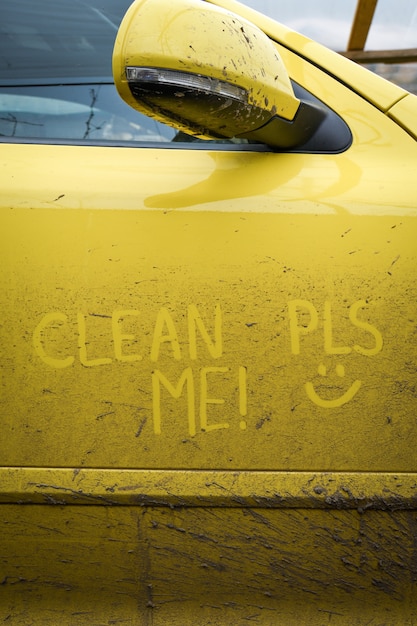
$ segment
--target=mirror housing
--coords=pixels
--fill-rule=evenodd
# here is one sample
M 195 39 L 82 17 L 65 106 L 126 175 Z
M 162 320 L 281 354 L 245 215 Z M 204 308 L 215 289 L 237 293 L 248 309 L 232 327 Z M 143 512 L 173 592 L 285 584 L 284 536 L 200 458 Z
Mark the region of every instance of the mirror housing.
M 295 97 L 287 71 L 273 43 L 259 28 L 237 15 L 201 0 L 136 0 L 129 8 L 119 28 L 113 55 L 113 76 L 119 94 L 130 106 L 147 115 L 172 126 L 178 130 L 204 139 L 241 137 L 283 148 L 292 147 L 306 142 L 321 122 L 321 113 L 314 106 L 301 102 Z

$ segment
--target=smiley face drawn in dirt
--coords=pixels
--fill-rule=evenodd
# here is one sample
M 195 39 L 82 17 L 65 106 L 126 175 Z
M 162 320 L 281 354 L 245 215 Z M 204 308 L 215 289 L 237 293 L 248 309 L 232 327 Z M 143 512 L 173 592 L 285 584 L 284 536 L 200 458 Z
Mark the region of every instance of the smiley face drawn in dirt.
M 372 324 L 361 318 L 371 305 L 364 299 L 353 302 L 339 321 L 335 317 L 331 301 L 325 301 L 320 311 L 311 301 L 298 299 L 287 302 L 288 312 L 291 350 L 292 354 L 298 356 L 304 352 L 303 342 L 308 340 L 309 336 L 322 333 L 322 347 L 324 355 L 330 355 L 345 356 L 356 353 L 363 356 L 372 358 L 382 351 L 384 343 L 381 332 Z M 347 384 L 342 394 L 332 398 L 330 378 L 326 394 L 331 398 L 322 397 L 313 382 L 309 381 L 304 383 L 304 389 L 308 398 L 317 406 L 328 409 L 342 407 L 354 398 L 362 386 L 362 381 L 357 379 L 349 386 Z M 344 343 L 334 341 L 334 329 L 337 325 L 343 330 Z M 345 375 L 345 367 L 339 363 L 335 368 L 336 375 L 342 379 Z M 327 367 L 322 363 L 318 368 L 319 376 L 327 377 Z M 313 347 L 317 351 L 317 342 Z M 330 371 L 331 376 L 335 375 Z
M 316 391 L 312 382 L 304 383 L 305 390 L 309 399 L 317 405 L 323 408 L 334 408 L 341 407 L 352 399 L 360 389 L 362 382 L 359 380 L 355 380 L 348 390 L 338 397 L 333 399 L 324 399 Z M 336 366 L 336 374 L 342 379 L 345 375 L 345 370 L 344 366 L 340 364 Z M 327 375 L 327 368 L 321 363 L 318 368 L 318 373 L 325 378 Z

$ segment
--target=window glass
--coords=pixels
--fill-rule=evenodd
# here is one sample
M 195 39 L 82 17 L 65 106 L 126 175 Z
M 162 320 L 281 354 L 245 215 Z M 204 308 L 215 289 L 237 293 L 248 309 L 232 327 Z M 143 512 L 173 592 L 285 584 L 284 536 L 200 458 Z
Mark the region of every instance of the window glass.
M 111 64 L 114 41 L 120 22 L 132 0 L 0 0 L 0 137 L 13 139 L 91 141 L 148 141 L 170 141 L 177 135 L 174 130 L 134 111 L 118 95 L 113 83 Z
M 94 142 L 169 142 L 177 135 L 175 130 L 135 111 L 120 98 L 112 82 L 108 83 L 95 83 L 45 86 L 41 85 L 0 87 L 0 136 L 4 138 L 42 140 L 64 140 Z
M 95 77 L 111 77 L 111 59 L 114 40 L 121 20 L 132 0 L 39 0 L 2 0 L 0 4 L 0 79 L 2 83 L 10 81 L 22 84 L 27 80 L 33 82 L 42 79 L 46 80 Z

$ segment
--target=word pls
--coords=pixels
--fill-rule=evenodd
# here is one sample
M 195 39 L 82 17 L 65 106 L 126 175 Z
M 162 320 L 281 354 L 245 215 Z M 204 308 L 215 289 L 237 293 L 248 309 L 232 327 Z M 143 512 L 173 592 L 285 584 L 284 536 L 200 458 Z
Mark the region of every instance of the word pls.
M 335 345 L 333 338 L 333 329 L 335 322 L 331 304 L 328 300 L 324 304 L 322 315 L 309 300 L 291 300 L 288 305 L 290 328 L 291 350 L 295 356 L 301 353 L 301 338 L 314 332 L 323 332 L 323 345 L 325 354 L 334 355 L 350 354 L 353 350 L 362 355 L 371 356 L 378 354 L 383 348 L 383 339 L 379 330 L 373 325 L 361 319 L 360 314 L 368 305 L 365 300 L 360 300 L 352 304 L 349 309 L 348 316 L 350 324 L 349 335 L 355 330 L 359 329 L 368 336 L 369 345 L 365 346 L 354 340 L 352 341 L 353 345 Z

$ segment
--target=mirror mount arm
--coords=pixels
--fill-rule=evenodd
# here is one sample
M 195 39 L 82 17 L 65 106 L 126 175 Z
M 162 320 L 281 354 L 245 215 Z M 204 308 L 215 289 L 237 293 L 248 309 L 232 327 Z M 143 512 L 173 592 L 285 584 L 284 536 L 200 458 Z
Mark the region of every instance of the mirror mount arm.
M 266 144 L 272 148 L 283 149 L 290 149 L 298 147 L 308 142 L 320 127 L 326 116 L 326 112 L 320 107 L 312 103 L 301 101 L 296 114 L 293 120 L 288 120 L 275 116 L 258 129 L 236 136 L 251 141 Z

